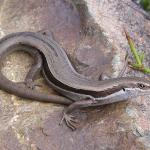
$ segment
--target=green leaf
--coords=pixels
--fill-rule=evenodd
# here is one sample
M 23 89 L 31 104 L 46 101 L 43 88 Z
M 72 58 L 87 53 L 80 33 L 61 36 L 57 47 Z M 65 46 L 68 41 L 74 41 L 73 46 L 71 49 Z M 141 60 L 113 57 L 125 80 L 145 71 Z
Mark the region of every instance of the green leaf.
M 136 49 L 133 41 L 126 31 L 125 32 L 128 43 L 130 47 L 130 49 L 135 59 L 136 63 L 140 66 L 142 66 L 142 63 L 138 53 Z
M 140 0 L 140 4 L 143 8 L 143 9 L 147 11 L 150 10 L 149 7 L 150 9 L 150 0 Z
M 145 55 L 143 51 L 140 55 L 139 53 L 139 55 L 141 62 L 142 63 L 143 63 L 143 59 L 144 61 Z
M 150 68 L 146 68 L 143 63 L 145 56 L 144 52 L 143 52 L 139 54 L 136 48 L 135 47 L 134 43 L 130 36 L 129 35 L 126 31 L 125 29 L 124 29 L 126 37 L 127 40 L 130 47 L 130 49 L 133 55 L 136 62 L 137 63 L 132 64 L 132 63 L 129 64 L 131 68 L 135 69 L 136 70 L 141 71 L 141 72 L 150 74 Z

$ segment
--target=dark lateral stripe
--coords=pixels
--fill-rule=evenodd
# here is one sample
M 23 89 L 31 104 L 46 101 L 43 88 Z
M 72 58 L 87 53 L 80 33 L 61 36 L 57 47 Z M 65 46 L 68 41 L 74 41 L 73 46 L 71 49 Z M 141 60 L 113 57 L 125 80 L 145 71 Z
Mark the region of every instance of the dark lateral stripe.
M 43 65 L 45 72 L 46 75 L 51 82 L 55 85 L 62 88 L 63 89 L 67 90 L 68 91 L 77 93 L 82 94 L 90 95 L 96 98 L 100 97 L 104 97 L 116 92 L 117 92 L 124 88 L 125 87 L 119 86 L 118 86 L 108 89 L 104 91 L 98 91 L 100 92 L 96 91 L 92 91 L 80 89 L 77 89 L 64 84 L 57 80 L 51 73 L 49 69 L 46 60 L 45 62 L 44 60 L 44 65 Z M 45 60 L 45 58 L 43 59 Z

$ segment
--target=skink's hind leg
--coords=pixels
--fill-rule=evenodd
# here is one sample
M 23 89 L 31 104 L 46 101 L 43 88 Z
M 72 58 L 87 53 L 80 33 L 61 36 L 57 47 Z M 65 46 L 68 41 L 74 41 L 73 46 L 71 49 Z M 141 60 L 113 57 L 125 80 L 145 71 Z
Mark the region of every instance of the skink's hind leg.
M 25 86 L 31 89 L 33 89 L 37 86 L 41 86 L 42 85 L 35 84 L 34 81 L 37 76 L 40 72 L 42 68 L 42 57 L 38 51 L 33 51 L 35 52 L 31 54 L 34 58 L 34 63 L 31 68 L 27 74 L 26 78 L 25 79 L 25 83 L 24 81 Z
M 19 82 L 19 84 L 21 84 L 28 88 L 33 90 L 34 89 L 36 88 L 34 87 L 42 87 L 42 85 L 40 84 L 35 84 L 33 80 L 27 80 L 23 82 Z
M 78 109 L 90 106 L 93 102 L 93 100 L 84 100 L 80 101 L 77 101 L 75 102 L 69 106 L 68 107 L 64 112 L 63 115 L 63 117 L 60 124 L 62 124 L 63 121 L 65 121 L 66 125 L 73 130 L 75 130 L 77 127 L 78 121 L 75 116 L 74 116 L 71 114 L 70 113 L 76 109 Z
M 38 50 L 35 48 L 30 46 L 24 45 L 20 45 L 16 47 L 11 47 L 13 48 L 12 49 L 14 48 L 15 51 L 20 50 L 22 50 L 26 52 L 31 55 L 31 56 L 34 60 L 34 63 L 31 68 L 27 74 L 24 82 L 18 82 L 18 85 L 25 86 L 28 88 L 33 89 L 36 87 L 34 86 L 40 86 L 35 84 L 34 85 L 34 81 L 37 75 L 38 75 L 42 68 L 42 57 Z

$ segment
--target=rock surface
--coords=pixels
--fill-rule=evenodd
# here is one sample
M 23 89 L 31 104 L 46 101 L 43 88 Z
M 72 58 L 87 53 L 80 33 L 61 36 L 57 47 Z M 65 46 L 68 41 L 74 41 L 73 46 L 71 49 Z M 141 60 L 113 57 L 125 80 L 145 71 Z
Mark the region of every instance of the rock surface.
M 78 72 L 79 72 L 97 81 L 102 71 L 112 77 L 116 77 L 121 69 L 124 61 L 124 57 L 129 48 L 123 30 L 123 26 L 127 29 L 134 40 L 139 50 L 145 50 L 146 56 L 145 64 L 150 67 L 150 21 L 146 20 L 142 14 L 137 11 L 138 7 L 130 0 L 103 0 L 99 1 L 87 0 L 29 0 L 10 0 L 12 1 L 0 0 L 0 36 L 2 37 L 7 34 L 20 31 L 31 31 L 48 30 L 52 32 L 56 40 L 66 51 Z M 77 150 L 137 150 L 150 149 L 150 101 L 149 103 L 150 96 L 141 97 L 125 102 L 104 106 L 94 109 L 88 109 L 80 111 L 82 118 L 78 129 L 74 132 L 70 131 L 63 123 L 62 127 L 58 125 L 61 118 L 62 111 L 64 107 L 52 104 L 45 104 L 38 102 L 28 101 L 2 91 L 0 91 L 0 150 L 7 150 Z M 2 72 L 11 80 L 16 82 L 24 80 L 25 76 L 33 61 L 26 53 L 16 52 L 5 58 L 3 66 Z M 36 89 L 51 94 L 55 92 L 48 87 L 41 76 L 35 81 L 43 86 Z M 127 68 L 126 76 L 143 76 L 145 75 Z

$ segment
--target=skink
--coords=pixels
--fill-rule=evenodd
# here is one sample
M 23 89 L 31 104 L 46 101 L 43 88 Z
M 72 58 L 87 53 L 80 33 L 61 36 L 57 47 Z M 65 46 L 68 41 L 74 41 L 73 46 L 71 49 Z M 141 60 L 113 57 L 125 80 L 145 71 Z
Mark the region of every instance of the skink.
M 5 91 L 24 98 L 36 100 L 41 101 L 46 101 L 61 104 L 69 105 L 64 112 L 63 118 L 69 127 L 74 130 L 76 127 L 76 121 L 70 113 L 75 109 L 93 106 L 97 106 L 122 101 L 139 96 L 146 95 L 150 95 L 150 82 L 148 79 L 136 77 L 123 77 L 112 79 L 105 80 L 101 81 L 97 81 L 89 79 L 77 73 L 73 67 L 66 54 L 64 50 L 56 41 L 49 37 L 45 35 L 39 33 L 27 32 L 21 32 L 17 33 L 14 33 L 6 36 L 0 40 L 0 65 L 3 59 L 7 54 L 17 50 L 22 50 L 27 52 L 37 59 L 35 63 L 32 67 L 27 75 L 26 80 L 26 84 L 29 88 L 21 86 L 9 80 L 0 72 L 0 88 Z M 35 77 L 41 70 L 43 75 L 43 76 L 51 87 L 66 97 L 48 95 L 41 93 L 36 92 L 36 91 L 31 89 L 32 86 L 34 86 L 33 81 Z

